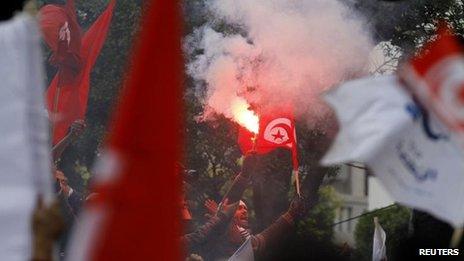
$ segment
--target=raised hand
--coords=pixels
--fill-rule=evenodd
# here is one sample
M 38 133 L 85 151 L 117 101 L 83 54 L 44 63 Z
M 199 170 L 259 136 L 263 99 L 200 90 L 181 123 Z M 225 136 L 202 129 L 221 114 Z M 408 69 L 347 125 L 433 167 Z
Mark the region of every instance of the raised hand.
M 75 120 L 71 125 L 69 130 L 69 134 L 72 139 L 76 139 L 78 137 L 82 134 L 86 127 L 84 120 Z
M 211 199 L 206 199 L 204 203 L 204 207 L 205 207 L 209 214 L 214 215 L 215 215 L 218 209 L 218 203 Z
M 302 197 L 296 196 L 291 202 L 289 208 L 287 212 L 288 213 L 295 219 L 298 219 L 303 218 L 307 211 L 306 200 Z
M 218 214 L 222 214 L 223 215 L 227 218 L 231 218 L 235 213 L 239 204 L 239 202 L 237 202 L 229 204 L 229 199 L 226 198 L 220 205 L 219 207 Z

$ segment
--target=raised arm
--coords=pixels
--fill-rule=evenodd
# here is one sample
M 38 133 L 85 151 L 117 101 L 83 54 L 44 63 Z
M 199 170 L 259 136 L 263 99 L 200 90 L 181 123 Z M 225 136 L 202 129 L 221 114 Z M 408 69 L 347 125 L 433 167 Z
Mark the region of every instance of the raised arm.
M 305 202 L 303 198 L 295 197 L 290 204 L 289 209 L 272 224 L 262 232 L 256 235 L 252 236 L 252 244 L 254 252 L 256 256 L 262 256 L 269 247 L 275 246 L 277 242 L 280 241 L 290 234 L 293 229 L 296 222 L 303 217 L 306 212 Z
M 77 121 L 73 122 L 69 129 L 68 134 L 59 142 L 52 148 L 52 152 L 53 162 L 57 162 L 66 148 L 78 138 L 83 132 L 86 126 L 84 121 L 82 120 L 75 120 Z
M 224 195 L 223 200 L 228 199 L 228 203 L 234 203 L 239 201 L 242 197 L 243 193 L 249 184 L 251 175 L 255 172 L 258 157 L 255 152 L 249 152 L 245 157 L 242 165 L 242 169 L 240 173 L 236 177 L 232 185 L 226 194 Z
M 181 237 L 181 242 L 186 248 L 189 251 L 198 246 L 203 244 L 213 236 L 218 236 L 222 234 L 226 229 L 238 205 L 239 202 L 229 205 L 226 200 L 218 212 L 213 216 L 203 225 L 199 227 L 193 232 L 185 235 Z

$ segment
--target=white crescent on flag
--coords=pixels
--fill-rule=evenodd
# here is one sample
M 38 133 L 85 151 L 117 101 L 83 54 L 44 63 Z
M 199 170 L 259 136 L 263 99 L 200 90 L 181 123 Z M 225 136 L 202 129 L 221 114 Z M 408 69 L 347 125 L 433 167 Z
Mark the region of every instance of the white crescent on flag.
M 441 76 L 440 82 L 441 82 L 440 94 L 443 100 L 443 104 L 448 105 L 451 112 L 456 116 L 458 121 L 463 122 L 464 120 L 464 106 L 463 108 L 464 100 L 463 94 L 464 92 L 464 61 L 462 56 L 455 56 L 447 59 L 437 66 L 431 73 L 435 72 L 440 73 L 435 76 Z
M 265 140 L 279 145 L 283 144 L 288 143 L 287 146 L 290 147 L 292 146 L 290 136 L 290 134 L 293 128 L 292 127 L 292 122 L 290 119 L 286 118 L 277 118 L 268 123 L 264 131 L 263 135 Z

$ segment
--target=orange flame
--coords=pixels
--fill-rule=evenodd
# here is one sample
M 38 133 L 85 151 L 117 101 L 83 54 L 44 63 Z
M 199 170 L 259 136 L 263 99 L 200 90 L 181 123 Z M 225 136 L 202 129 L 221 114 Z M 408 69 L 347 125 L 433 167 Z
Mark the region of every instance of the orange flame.
M 256 113 L 249 109 L 249 104 L 244 100 L 239 98 L 232 101 L 232 113 L 235 121 L 246 128 L 253 133 L 256 134 L 259 132 L 259 118 L 256 114 Z

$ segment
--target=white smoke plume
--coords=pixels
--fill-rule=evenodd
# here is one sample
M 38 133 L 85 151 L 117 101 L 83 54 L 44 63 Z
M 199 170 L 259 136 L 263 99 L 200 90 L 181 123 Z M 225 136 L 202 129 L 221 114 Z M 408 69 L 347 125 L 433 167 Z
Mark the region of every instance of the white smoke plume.
M 213 112 L 233 118 L 232 104 L 245 101 L 263 110 L 267 108 L 275 108 L 283 104 L 292 104 L 298 117 L 304 117 L 310 123 L 315 119 L 323 117 L 325 110 L 319 99 L 321 93 L 344 80 L 365 73 L 369 54 L 373 47 L 369 31 L 365 26 L 365 21 L 346 5 L 336 0 L 207 0 L 206 5 L 212 15 L 211 21 L 206 25 L 198 29 L 186 39 L 186 52 L 200 49 L 204 51 L 187 65 L 187 73 L 196 79 L 206 82 L 207 92 L 205 101 L 205 115 L 206 119 Z M 221 21 L 240 29 L 240 33 L 220 32 L 213 30 Z

